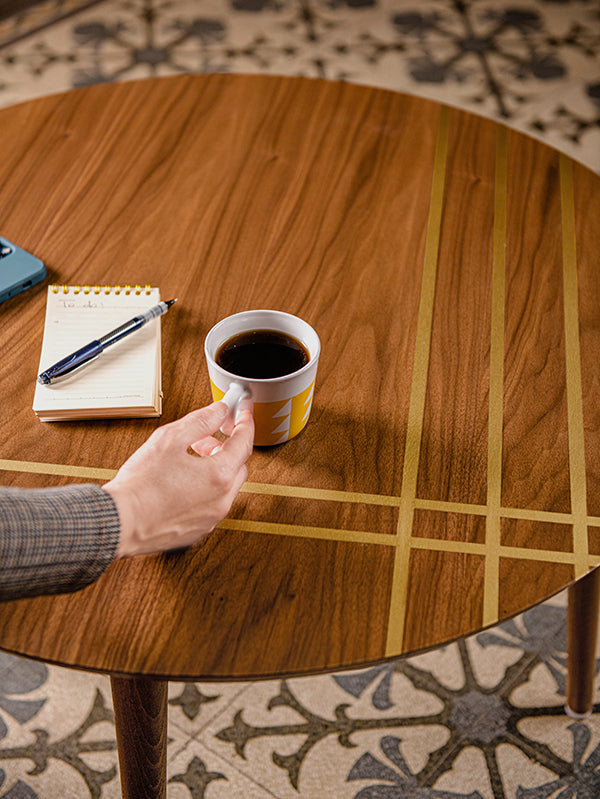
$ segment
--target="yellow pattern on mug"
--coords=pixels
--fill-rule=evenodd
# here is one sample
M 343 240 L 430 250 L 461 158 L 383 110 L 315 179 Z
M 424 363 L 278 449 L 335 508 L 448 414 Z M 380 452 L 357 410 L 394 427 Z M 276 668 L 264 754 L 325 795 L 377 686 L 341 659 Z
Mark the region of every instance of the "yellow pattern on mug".
M 253 402 L 253 412 L 256 430 L 255 440 L 262 446 L 269 446 L 284 443 L 298 434 L 306 424 L 310 413 L 314 391 L 315 380 L 307 388 L 296 396 L 287 399 L 270 402 Z M 211 381 L 212 394 L 214 401 L 219 401 L 226 394 Z

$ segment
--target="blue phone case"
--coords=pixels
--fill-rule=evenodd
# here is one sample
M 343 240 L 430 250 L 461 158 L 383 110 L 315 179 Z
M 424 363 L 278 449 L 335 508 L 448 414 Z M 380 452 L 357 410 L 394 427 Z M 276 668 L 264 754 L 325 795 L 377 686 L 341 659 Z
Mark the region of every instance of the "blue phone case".
M 0 303 L 43 280 L 46 274 L 46 269 L 44 264 L 41 260 L 4 238 L 0 236 Z

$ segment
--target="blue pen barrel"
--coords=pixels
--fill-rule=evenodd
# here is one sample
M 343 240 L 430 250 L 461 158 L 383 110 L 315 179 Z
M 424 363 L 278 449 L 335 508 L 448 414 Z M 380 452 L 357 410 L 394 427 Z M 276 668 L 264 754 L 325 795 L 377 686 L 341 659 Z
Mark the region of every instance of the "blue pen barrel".
M 39 375 L 38 381 L 44 384 L 49 384 L 57 374 L 63 375 L 69 373 L 83 364 L 100 354 L 104 348 L 100 340 L 95 340 L 73 353 L 67 356 Z

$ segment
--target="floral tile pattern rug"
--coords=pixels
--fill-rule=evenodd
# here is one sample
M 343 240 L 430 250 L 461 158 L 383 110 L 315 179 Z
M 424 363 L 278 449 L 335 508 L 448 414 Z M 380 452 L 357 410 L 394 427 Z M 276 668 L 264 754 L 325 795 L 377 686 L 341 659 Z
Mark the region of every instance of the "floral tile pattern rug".
M 564 711 L 566 660 L 566 600 L 564 594 L 502 625 L 435 652 L 355 672 L 259 683 L 170 684 L 169 698 L 168 799 L 580 799 L 600 799 L 600 692 L 590 717 L 575 722 Z M 175 0 L 46 0 L 0 21 L 0 106 L 96 82 L 189 72 L 222 71 L 303 75 L 355 81 L 425 96 L 496 118 L 546 141 L 600 172 L 600 1 L 592 0 Z M 0 799 L 116 799 L 120 793 L 109 678 L 49 666 L 0 653 Z
M 30 96 L 98 82 L 189 72 L 258 72 L 344 79 L 422 95 L 497 118 L 564 151 L 600 172 L 600 2 L 596 0 L 47 0 L 0 23 L 0 104 L 5 105 Z
M 489 799 L 596 799 L 600 794 L 600 700 L 586 719 L 574 721 L 564 711 L 566 645 L 564 596 L 534 608 L 514 620 L 434 652 L 354 672 L 258 683 L 171 684 L 169 691 L 168 799 L 293 799 Z M 0 795 L 3 799 L 116 798 L 120 796 L 109 679 L 41 664 L 0 653 Z

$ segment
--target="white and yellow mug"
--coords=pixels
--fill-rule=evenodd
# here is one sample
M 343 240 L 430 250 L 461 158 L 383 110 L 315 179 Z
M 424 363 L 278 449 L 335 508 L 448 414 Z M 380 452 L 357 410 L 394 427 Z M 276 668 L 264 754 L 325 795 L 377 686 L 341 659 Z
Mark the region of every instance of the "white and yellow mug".
M 234 404 L 243 396 L 251 396 L 255 425 L 255 446 L 268 446 L 284 443 L 299 433 L 306 425 L 311 409 L 320 350 L 320 340 L 314 329 L 302 319 L 287 313 L 273 310 L 251 310 L 235 314 L 222 320 L 209 331 L 205 340 L 205 352 L 213 398 L 216 402 L 225 398 Z M 307 363 L 295 372 L 275 378 L 253 378 L 241 377 L 225 370 L 215 360 L 220 347 L 231 338 L 244 332 L 253 330 L 273 330 L 289 335 L 301 342 L 307 350 L 309 358 Z

